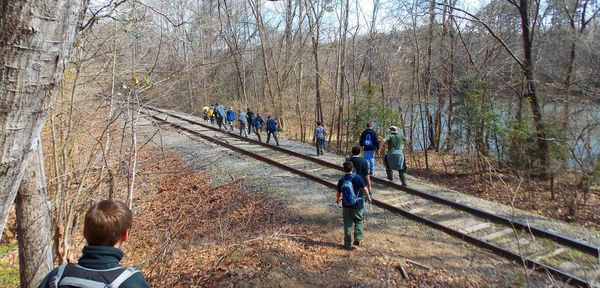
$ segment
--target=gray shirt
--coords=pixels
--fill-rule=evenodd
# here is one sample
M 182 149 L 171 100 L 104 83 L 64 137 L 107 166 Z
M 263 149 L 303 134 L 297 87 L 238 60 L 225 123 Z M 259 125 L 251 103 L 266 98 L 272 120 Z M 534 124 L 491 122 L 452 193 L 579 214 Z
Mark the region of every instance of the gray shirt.
M 246 113 L 244 112 L 240 112 L 238 116 L 238 120 L 242 122 L 246 122 L 248 121 L 248 117 Z

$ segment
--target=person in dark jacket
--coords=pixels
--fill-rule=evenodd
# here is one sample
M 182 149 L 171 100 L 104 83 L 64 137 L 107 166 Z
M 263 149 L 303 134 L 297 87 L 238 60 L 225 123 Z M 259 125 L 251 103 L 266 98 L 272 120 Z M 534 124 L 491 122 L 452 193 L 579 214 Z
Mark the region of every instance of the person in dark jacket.
M 123 202 L 115 200 L 104 200 L 90 207 L 85 216 L 83 233 L 88 245 L 83 248 L 83 254 L 77 264 L 64 264 L 53 270 L 44 278 L 38 287 L 45 288 L 65 286 L 72 287 L 87 287 L 91 285 L 100 286 L 104 284 L 113 284 L 109 287 L 134 288 L 145 288 L 149 287 L 141 272 L 133 268 L 121 267 L 120 262 L 124 254 L 120 247 L 128 240 L 133 216 L 131 210 Z
M 270 141 L 271 135 L 272 135 L 275 141 L 277 146 L 279 146 L 279 143 L 277 135 L 277 128 L 278 124 L 276 120 L 269 115 L 267 117 L 266 127 L 267 131 L 267 139 L 266 143 L 269 143 Z
M 364 159 L 368 161 L 370 166 L 368 171 L 372 176 L 375 169 L 375 154 L 378 153 L 380 146 L 380 142 L 378 138 L 377 134 L 373 128 L 372 122 L 367 123 L 367 128 L 361 135 L 359 143 L 361 148 L 364 150 L 363 155 Z
M 360 157 L 361 148 L 357 146 L 353 146 L 351 151 L 353 155 L 347 160 L 353 163 L 354 172 L 362 177 L 368 190 L 371 197 L 372 197 L 371 179 L 370 178 L 369 163 L 364 158 Z
M 254 112 L 249 109 L 251 108 L 247 108 L 247 112 L 246 113 L 248 117 L 248 134 L 252 134 L 254 129 L 253 125 L 255 117 L 255 116 Z
M 257 113 L 253 121 L 252 125 L 254 129 L 255 134 L 256 134 L 259 141 L 262 142 L 261 135 L 262 134 L 260 134 L 265 123 L 263 119 L 260 115 L 261 114 Z
M 343 170 L 346 174 L 337 182 L 336 203 L 343 207 L 344 239 L 344 249 L 348 250 L 352 250 L 353 248 L 352 244 L 356 246 L 360 246 L 363 239 L 363 231 L 365 216 L 364 201 L 365 197 L 371 204 L 372 201 L 362 177 L 359 176 L 352 172 L 353 170 L 353 164 L 349 161 L 343 162 Z M 343 201 L 343 190 L 346 182 L 350 182 L 352 187 L 352 192 L 361 199 L 353 205 L 346 205 Z M 354 240 L 352 243 L 352 236 L 354 236 Z

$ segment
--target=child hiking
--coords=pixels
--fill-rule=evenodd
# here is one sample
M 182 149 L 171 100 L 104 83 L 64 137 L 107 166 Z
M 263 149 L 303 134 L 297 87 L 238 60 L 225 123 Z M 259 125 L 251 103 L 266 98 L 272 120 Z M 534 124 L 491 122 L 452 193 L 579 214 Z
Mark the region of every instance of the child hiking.
M 114 200 L 104 200 L 90 207 L 85 216 L 83 233 L 88 245 L 83 248 L 83 253 L 77 264 L 64 264 L 53 270 L 45 277 L 38 287 L 42 288 L 75 287 L 110 287 L 133 288 L 144 288 L 149 287 L 140 271 L 130 267 L 121 267 L 120 262 L 124 254 L 120 248 L 124 242 L 129 239 L 129 232 L 132 225 L 132 212 L 123 202 Z
M 337 205 L 341 204 L 343 208 L 344 238 L 344 249 L 348 250 L 352 250 L 353 248 L 352 244 L 358 246 L 362 243 L 363 235 L 363 229 L 365 216 L 364 199 L 365 197 L 371 204 L 372 201 L 362 177 L 352 172 L 353 168 L 353 163 L 349 161 L 343 162 L 343 170 L 346 174 L 339 180 L 337 185 L 336 200 Z M 354 241 L 351 240 L 354 235 Z

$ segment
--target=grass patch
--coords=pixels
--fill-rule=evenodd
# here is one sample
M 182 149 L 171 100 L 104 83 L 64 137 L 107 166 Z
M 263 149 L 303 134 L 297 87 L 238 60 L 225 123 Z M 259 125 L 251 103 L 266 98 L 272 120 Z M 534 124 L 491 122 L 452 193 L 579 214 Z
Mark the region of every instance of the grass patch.
M 0 248 L 0 287 L 16 287 L 19 283 L 19 271 L 17 267 L 13 267 L 9 265 L 4 257 L 10 252 L 18 248 L 16 244 L 8 244 L 6 245 L 1 245 Z

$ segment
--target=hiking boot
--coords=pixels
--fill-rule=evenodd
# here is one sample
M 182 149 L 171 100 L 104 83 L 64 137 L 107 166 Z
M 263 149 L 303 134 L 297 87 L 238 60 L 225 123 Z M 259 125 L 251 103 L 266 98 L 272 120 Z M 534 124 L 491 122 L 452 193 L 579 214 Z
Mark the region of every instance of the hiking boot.
M 361 244 L 361 241 L 359 240 L 354 240 L 353 245 L 358 246 L 362 245 Z
M 351 251 L 355 249 L 355 247 L 349 246 L 351 247 L 344 246 L 343 249 L 349 251 Z

